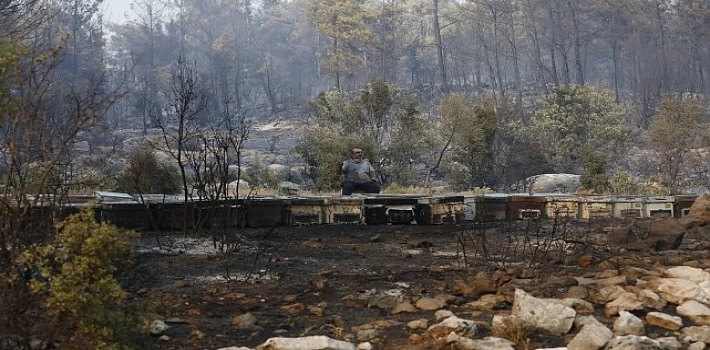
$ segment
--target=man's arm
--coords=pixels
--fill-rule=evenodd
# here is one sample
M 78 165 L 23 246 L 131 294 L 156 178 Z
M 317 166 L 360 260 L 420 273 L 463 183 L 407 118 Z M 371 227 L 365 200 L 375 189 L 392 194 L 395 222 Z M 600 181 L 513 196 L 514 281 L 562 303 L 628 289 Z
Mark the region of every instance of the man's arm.
M 344 174 L 346 170 L 347 166 L 347 161 L 342 161 L 344 162 L 340 163 L 337 169 L 337 174 L 340 175 Z
M 374 167 L 368 162 L 370 170 L 369 172 L 369 176 L 371 180 L 376 182 L 377 181 L 376 177 L 376 173 Z

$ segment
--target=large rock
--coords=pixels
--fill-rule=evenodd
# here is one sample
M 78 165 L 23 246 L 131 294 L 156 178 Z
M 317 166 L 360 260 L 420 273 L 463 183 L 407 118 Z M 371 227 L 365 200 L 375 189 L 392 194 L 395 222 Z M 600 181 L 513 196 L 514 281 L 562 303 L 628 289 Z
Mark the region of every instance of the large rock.
M 287 338 L 281 337 L 271 338 L 256 348 L 258 350 L 357 350 L 357 345 L 347 342 L 333 339 L 326 336 L 306 336 L 308 337 L 294 338 Z
M 710 273 L 698 268 L 686 266 L 677 266 L 668 269 L 667 268 L 665 272 L 668 277 L 672 278 L 676 278 L 689 280 L 697 283 L 701 283 L 706 281 L 710 281 Z
M 525 182 L 532 185 L 532 191 L 538 193 L 575 193 L 580 186 L 580 175 L 568 174 L 561 173 L 559 174 L 545 174 L 533 176 L 526 179 Z
M 602 348 L 609 340 L 613 338 L 613 332 L 596 320 L 593 316 L 590 316 L 585 319 L 584 324 L 581 330 L 566 347 L 570 350 L 596 350 Z
M 640 336 L 628 335 L 626 336 L 618 336 L 611 340 L 607 345 L 606 349 L 609 350 L 666 350 L 665 346 L 659 342 L 653 339 L 649 338 L 645 336 Z
M 515 297 L 512 309 L 512 316 L 524 325 L 529 328 L 546 332 L 555 335 L 564 335 L 568 333 L 574 323 L 576 312 L 570 307 L 531 296 L 521 289 L 515 289 Z
M 710 326 L 710 308 L 694 300 L 690 300 L 685 302 L 676 308 L 676 311 L 679 315 L 687 317 L 694 323 L 700 325 Z
M 614 321 L 613 328 L 615 335 L 619 336 L 630 335 L 642 336 L 645 335 L 645 327 L 644 323 L 640 318 L 629 312 L 625 311 L 619 311 L 619 317 Z
M 688 217 L 702 219 L 706 224 L 710 222 L 710 194 L 703 194 L 696 199 L 692 205 L 689 212 Z
M 710 326 L 692 326 L 690 327 L 686 327 L 681 330 L 684 339 L 691 342 L 701 342 L 710 343 Z
M 657 293 L 663 298 L 669 302 L 679 305 L 688 300 L 695 300 L 704 304 L 710 304 L 710 296 L 705 289 L 695 282 L 689 280 L 676 278 L 662 278 L 648 283 L 656 285 Z

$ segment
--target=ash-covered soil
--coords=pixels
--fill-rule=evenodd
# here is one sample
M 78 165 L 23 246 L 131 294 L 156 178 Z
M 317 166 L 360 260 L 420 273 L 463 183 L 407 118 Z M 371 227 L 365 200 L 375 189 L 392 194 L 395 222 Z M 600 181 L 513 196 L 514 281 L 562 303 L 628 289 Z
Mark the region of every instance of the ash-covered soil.
M 215 349 L 232 346 L 253 348 L 272 337 L 301 337 L 311 335 L 323 335 L 357 344 L 368 340 L 375 349 L 439 349 L 452 347 L 426 331 L 426 326 L 436 323 L 435 310 L 448 310 L 460 318 L 478 323 L 477 339 L 491 335 L 493 315 L 510 315 L 516 289 L 523 289 L 535 297 L 594 299 L 608 285 L 631 289 L 664 266 L 689 265 L 702 269 L 710 268 L 708 250 L 636 251 L 616 250 L 590 244 L 582 238 L 600 230 L 587 224 L 567 228 L 569 234 L 539 226 L 532 229 L 520 223 L 512 240 L 509 226 L 493 225 L 486 228 L 458 225 L 426 226 L 385 226 L 335 225 L 250 229 L 231 233 L 229 244 L 221 249 L 212 237 L 146 233 L 137 252 L 135 267 L 123 278 L 123 284 L 144 310 L 146 319 L 164 321 L 170 328 L 150 338 L 148 346 L 155 349 Z M 543 332 L 528 332 L 516 347 L 520 349 L 565 346 L 575 334 L 547 335 Z M 608 315 L 603 299 L 585 311 L 610 327 L 619 314 Z M 646 330 L 649 336 L 666 337 L 673 332 L 649 325 Z M 642 318 L 651 310 L 641 309 L 632 311 Z M 487 241 L 485 245 L 474 242 L 484 236 Z M 555 235 L 556 241 L 543 239 Z

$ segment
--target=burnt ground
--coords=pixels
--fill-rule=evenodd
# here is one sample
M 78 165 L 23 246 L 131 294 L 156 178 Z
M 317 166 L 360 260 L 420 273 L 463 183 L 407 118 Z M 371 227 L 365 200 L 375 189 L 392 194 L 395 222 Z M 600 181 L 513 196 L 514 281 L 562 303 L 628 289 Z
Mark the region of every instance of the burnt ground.
M 231 346 L 255 347 L 271 337 L 297 337 L 309 335 L 324 335 L 357 343 L 357 326 L 370 325 L 380 329 L 378 337 L 371 341 L 376 349 L 439 349 L 434 341 L 410 341 L 410 334 L 424 332 L 408 330 L 406 323 L 423 317 L 433 324 L 435 311 L 393 314 L 388 298 L 368 298 L 367 295 L 388 295 L 414 302 L 417 298 L 445 294 L 449 304 L 446 308 L 460 317 L 481 322 L 484 326 L 489 325 L 494 311 L 475 311 L 463 305 L 477 299 L 479 295 L 463 292 L 453 281 L 472 277 L 486 268 L 466 266 L 456 232 L 467 228 L 460 226 L 385 226 L 335 225 L 330 226 L 281 227 L 274 229 L 250 229 L 240 232 L 241 238 L 235 248 L 225 253 L 215 250 L 210 237 L 187 237 L 181 234 L 162 236 L 159 248 L 152 234 L 146 234 L 137 253 L 135 266 L 122 280 L 126 288 L 145 311 L 144 318 L 165 320 L 171 327 L 162 339 L 147 336 L 146 349 L 214 349 Z M 582 269 L 575 263 L 566 265 L 558 260 L 535 271 L 538 278 L 569 275 L 580 276 L 593 270 L 589 265 Z M 531 338 L 533 345 L 564 346 L 564 338 Z M 241 327 L 233 319 L 249 312 L 256 317 L 256 326 Z M 510 301 L 496 307 L 498 314 L 510 308 Z

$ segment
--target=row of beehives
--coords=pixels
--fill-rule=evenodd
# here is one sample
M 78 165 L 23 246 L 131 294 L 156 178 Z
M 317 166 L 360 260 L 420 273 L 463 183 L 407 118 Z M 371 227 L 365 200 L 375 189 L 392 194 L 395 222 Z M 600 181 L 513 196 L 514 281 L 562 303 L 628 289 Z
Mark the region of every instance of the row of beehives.
M 473 220 L 488 221 L 511 219 L 538 218 L 562 218 L 587 220 L 592 219 L 613 219 L 663 217 L 681 217 L 687 215 L 692 204 L 698 196 L 574 196 L 552 195 L 515 195 L 492 194 L 475 197 L 474 201 Z
M 103 202 L 94 206 L 98 218 L 103 222 L 110 222 L 121 227 L 143 230 L 179 230 L 183 228 L 242 227 L 263 227 L 320 224 L 366 224 L 370 225 L 389 224 L 424 224 L 459 223 L 464 221 L 465 211 L 465 200 L 463 196 L 438 197 L 404 196 L 392 196 L 354 197 L 344 196 L 340 197 L 267 197 L 244 199 L 233 199 L 216 202 L 190 202 L 186 204 L 180 201 L 139 203 L 134 201 L 114 202 Z
M 119 226 L 136 229 L 155 230 L 175 230 L 199 227 L 262 227 L 316 224 L 342 224 L 346 223 L 375 225 L 388 224 L 426 224 L 459 223 L 466 221 L 494 221 L 539 218 L 593 219 L 610 218 L 636 218 L 672 216 L 685 216 L 696 197 L 692 196 L 666 196 L 654 197 L 632 196 L 588 196 L 486 194 L 479 196 L 444 196 L 430 197 L 411 195 L 382 195 L 367 197 L 270 197 L 243 199 L 233 199 L 216 202 L 191 202 L 186 205 L 180 201 L 167 202 L 153 202 L 147 206 L 139 203 L 102 203 L 97 206 L 98 214 L 102 221 L 111 222 Z

